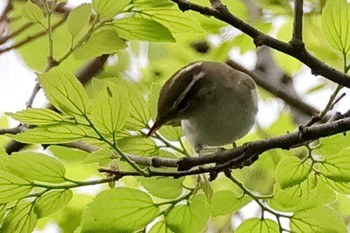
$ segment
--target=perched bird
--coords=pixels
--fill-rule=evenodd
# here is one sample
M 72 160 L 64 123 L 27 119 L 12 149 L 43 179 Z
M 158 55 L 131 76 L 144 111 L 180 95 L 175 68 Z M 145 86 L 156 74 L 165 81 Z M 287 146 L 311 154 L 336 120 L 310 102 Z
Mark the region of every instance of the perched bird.
M 247 74 L 239 71 L 224 63 L 205 61 L 197 61 L 186 66 L 177 71 L 162 87 L 158 101 L 158 111 L 156 120 L 149 132 L 147 136 L 151 135 L 162 126 L 166 124 L 181 124 L 185 135 L 198 154 L 203 148 L 212 147 L 218 147 L 234 142 L 248 133 L 254 123 L 257 112 L 257 95 L 255 81 Z

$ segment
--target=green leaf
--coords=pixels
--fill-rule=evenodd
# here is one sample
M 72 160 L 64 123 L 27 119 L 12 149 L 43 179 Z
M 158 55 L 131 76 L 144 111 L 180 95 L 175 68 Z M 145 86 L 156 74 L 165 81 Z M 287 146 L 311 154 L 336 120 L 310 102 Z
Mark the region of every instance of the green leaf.
M 325 157 L 324 161 L 321 161 L 320 164 L 319 172 L 325 176 L 327 178 L 332 180 L 336 182 L 350 182 L 350 149 L 343 149 L 336 153 L 328 155 Z
M 159 131 L 160 132 L 162 136 L 171 141 L 180 141 L 182 136 L 183 136 L 182 128 L 180 127 L 168 126 L 164 126 L 160 128 Z
M 105 164 L 109 161 L 115 158 L 116 158 L 112 151 L 108 149 L 99 149 L 101 150 L 97 150 L 89 154 L 83 161 L 85 163 L 94 163 L 98 162 L 101 165 Z
M 274 195 L 272 199 L 269 199 L 268 204 L 273 208 L 280 211 L 288 212 L 292 212 L 316 207 L 325 204 L 333 202 L 336 198 L 334 191 L 329 188 L 327 184 L 318 179 L 318 177 L 314 175 L 315 176 L 310 176 L 304 181 L 298 185 L 284 189 L 281 189 L 280 185 L 274 185 Z
M 149 232 L 150 233 L 172 233 L 174 232 L 169 229 L 164 221 L 160 221 L 153 225 Z
M 95 11 L 101 19 L 108 19 L 113 17 L 117 14 L 121 12 L 130 2 L 130 0 L 117 0 L 119 1 L 111 0 L 93 0 L 92 2 L 92 6 Z
M 121 86 L 110 83 L 107 84 L 100 92 L 98 96 L 92 100 L 93 110 L 92 108 L 93 122 L 94 124 L 99 131 L 113 135 L 122 129 L 128 118 L 129 112 L 129 103 L 128 94 L 125 88 Z
M 74 51 L 74 55 L 76 59 L 87 59 L 100 56 L 100 55 L 107 54 L 112 54 L 126 47 L 125 41 L 121 39 L 115 30 L 110 29 L 112 30 L 102 30 L 95 33 L 91 35 L 91 36 L 86 43 L 79 47 Z
M 243 193 L 237 194 L 231 191 L 227 190 L 221 190 L 223 191 L 214 192 L 213 196 L 210 203 L 211 216 L 217 216 L 224 215 L 226 214 L 235 212 L 250 202 L 252 200 L 247 195 L 243 195 Z
M 6 171 L 0 170 L 0 203 L 8 203 L 12 201 L 17 200 L 23 197 L 24 197 L 31 191 L 32 187 L 29 180 L 19 177 Z
M 150 118 L 150 113 L 148 107 L 148 105 L 144 98 L 139 91 L 138 91 L 134 89 L 128 89 L 129 92 L 130 114 L 125 126 L 126 129 L 137 130 L 139 130 L 146 127 Z
M 169 42 L 174 42 L 175 40 L 172 35 L 168 28 L 159 23 L 155 21 L 150 19 L 142 18 L 130 17 L 132 18 L 122 18 L 115 21 L 113 25 L 115 26 L 119 35 L 123 38 L 129 40 L 139 40 L 143 41 L 162 42 L 160 41 Z
M 144 227 L 158 216 L 159 212 L 159 208 L 155 206 L 150 196 L 144 192 L 135 189 L 125 188 L 117 188 L 111 190 L 105 191 L 97 195 L 93 202 L 89 204 L 84 216 L 82 223 L 82 232 L 90 232 L 88 233 L 97 232 L 132 232 Z
M 78 80 L 73 74 L 55 69 L 50 70 L 50 71 L 39 76 L 40 83 L 44 91 L 46 96 L 51 103 L 58 109 L 62 112 L 75 115 L 81 116 L 87 114 L 88 110 L 88 97 L 82 85 Z
M 158 155 L 159 151 L 159 147 L 157 146 L 153 140 L 148 139 L 143 136 L 133 136 L 129 137 L 123 138 L 117 141 L 118 146 L 124 151 L 131 154 L 146 155 Z
M 29 179 L 34 180 L 50 182 L 55 183 L 64 182 L 65 171 L 65 167 L 56 159 L 47 155 L 35 152 L 19 152 L 17 153 L 13 153 L 9 160 L 7 164 L 7 168 L 11 171 L 17 174 L 22 177 L 25 177 Z
M 48 192 L 43 195 L 40 197 L 38 199 L 35 203 L 35 207 L 34 210 L 37 215 L 38 219 L 39 218 L 45 217 L 61 209 L 67 205 L 72 198 L 73 194 L 71 190 L 54 190 L 49 192 Z
M 21 202 L 21 203 L 15 206 L 13 210 L 6 216 L 0 229 L 0 233 L 31 233 L 34 229 L 35 226 L 37 222 L 37 218 L 34 212 L 33 213 L 32 203 L 26 202 Z
M 43 12 L 38 5 L 35 4 L 29 1 L 23 5 L 19 6 L 19 11 L 21 16 L 30 22 L 35 23 L 42 23 L 44 18 Z
M 350 6 L 346 0 L 331 0 L 333 1 L 328 1 L 323 9 L 322 16 L 322 26 L 325 37 L 328 43 L 335 49 L 340 51 L 344 54 L 347 54 L 350 48 Z
M 280 184 L 282 189 L 284 189 L 293 186 L 302 182 L 307 178 L 310 173 L 312 169 L 311 165 L 305 161 L 301 161 L 301 160 L 294 156 L 290 156 L 288 157 L 283 157 L 283 158 L 279 163 L 277 167 L 276 174 L 276 179 L 279 184 Z
M 162 86 L 156 83 L 152 83 L 151 88 L 151 93 L 149 99 L 149 109 L 151 116 L 152 119 L 155 119 L 157 115 L 157 104 L 161 88 L 162 88 Z
M 19 121 L 25 124 L 36 125 L 44 125 L 57 124 L 63 122 L 67 122 L 72 121 L 67 118 L 64 117 L 56 112 L 49 109 L 28 108 L 30 109 L 28 109 L 14 113 L 6 113 L 6 114 L 14 119 Z
M 184 178 L 175 179 L 171 178 L 161 177 L 153 177 L 149 178 L 139 177 L 138 179 L 141 183 L 142 186 L 151 194 L 158 197 L 166 199 L 172 199 L 176 198 L 180 196 L 182 192 L 182 186 L 184 179 Z
M 291 231 L 297 233 L 305 233 L 303 232 L 314 233 L 327 232 L 346 233 L 347 231 L 346 226 L 343 219 L 332 209 L 328 207 L 324 206 L 320 206 L 315 208 L 299 212 L 295 212 L 292 219 L 290 223 Z
M 193 233 L 202 232 L 206 228 L 209 216 L 208 205 L 205 195 L 198 195 L 193 197 L 188 205 L 181 204 L 176 206 L 165 216 L 165 220 L 168 227 L 173 231 L 177 233 L 186 233 L 190 232 Z
M 91 11 L 91 5 L 89 4 L 82 4 L 71 11 L 67 19 L 67 23 L 68 31 L 72 36 L 74 39 L 88 24 L 90 19 Z
M 84 139 L 89 138 L 97 138 L 96 133 L 90 128 L 85 126 L 72 124 L 62 124 L 62 125 L 43 127 L 38 128 L 30 129 L 25 132 L 19 134 L 13 135 L 5 134 L 9 137 L 17 141 L 24 143 L 29 143 L 36 144 L 34 143 L 45 144 L 57 144 L 73 142 Z
M 246 232 L 253 233 L 267 233 L 265 232 L 272 233 L 279 233 L 279 227 L 277 223 L 275 221 L 268 219 L 251 218 L 242 222 L 236 230 L 235 233 L 248 233 Z
M 179 11 L 177 7 L 162 7 L 160 8 L 143 8 L 142 11 L 143 12 L 142 16 L 147 15 L 151 15 L 150 18 L 160 23 L 170 30 L 171 32 L 176 33 L 181 33 L 202 34 L 203 30 L 197 20 L 194 19 L 193 15 L 189 12 L 183 12 Z

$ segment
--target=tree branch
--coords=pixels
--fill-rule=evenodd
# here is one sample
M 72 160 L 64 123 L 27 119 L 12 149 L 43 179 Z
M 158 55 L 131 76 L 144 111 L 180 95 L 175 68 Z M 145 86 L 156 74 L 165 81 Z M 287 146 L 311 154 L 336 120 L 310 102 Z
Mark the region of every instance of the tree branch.
M 303 36 L 302 32 L 303 26 L 303 0 L 295 0 L 294 3 L 294 19 L 293 30 L 293 34 L 292 38 L 291 43 L 296 46 L 304 46 L 303 43 Z
M 216 8 L 214 9 L 196 4 L 185 0 L 171 0 L 178 5 L 179 9 L 183 11 L 191 10 L 202 14 L 206 16 L 212 16 L 233 26 L 249 36 L 253 39 L 256 46 L 260 46 L 265 45 L 284 53 L 289 55 L 297 59 L 309 67 L 314 75 L 321 75 L 330 80 L 337 83 L 350 88 L 350 77 L 344 73 L 338 71 L 322 62 L 310 54 L 305 48 L 306 47 L 295 46 L 291 43 L 286 43 L 267 35 L 253 27 L 247 23 L 236 17 L 230 13 L 224 5 L 217 6 L 220 1 L 216 0 L 215 3 Z

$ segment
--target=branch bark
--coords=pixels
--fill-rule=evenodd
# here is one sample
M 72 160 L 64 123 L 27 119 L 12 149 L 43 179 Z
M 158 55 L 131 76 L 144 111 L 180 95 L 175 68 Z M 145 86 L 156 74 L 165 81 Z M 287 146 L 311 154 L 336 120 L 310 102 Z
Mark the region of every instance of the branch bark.
M 215 9 L 207 7 L 190 2 L 186 0 L 171 0 L 177 4 L 180 10 L 184 11 L 191 10 L 197 12 L 206 16 L 212 16 L 222 21 L 227 23 L 240 30 L 252 38 L 256 46 L 260 46 L 265 45 L 272 48 L 289 55 L 297 59 L 309 67 L 314 75 L 321 75 L 330 80 L 343 86 L 350 87 L 350 76 L 335 69 L 322 62 L 312 55 L 306 50 L 304 46 L 296 46 L 292 43 L 287 43 L 276 39 L 263 33 L 230 13 L 226 7 L 218 0 L 215 1 Z

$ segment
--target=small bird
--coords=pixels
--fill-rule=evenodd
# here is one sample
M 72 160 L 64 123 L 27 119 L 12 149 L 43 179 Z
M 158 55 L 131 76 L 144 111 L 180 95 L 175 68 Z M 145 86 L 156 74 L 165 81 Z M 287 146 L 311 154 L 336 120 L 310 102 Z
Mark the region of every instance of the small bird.
M 218 147 L 234 142 L 248 133 L 255 122 L 255 118 L 258 110 L 256 86 L 254 80 L 247 74 L 237 70 L 224 63 L 208 61 L 197 61 L 186 66 L 177 71 L 164 85 L 161 90 L 158 101 L 158 111 L 155 123 L 146 136 L 150 136 L 162 126 L 169 124 L 182 126 L 185 135 L 198 154 L 203 149 L 211 147 Z

